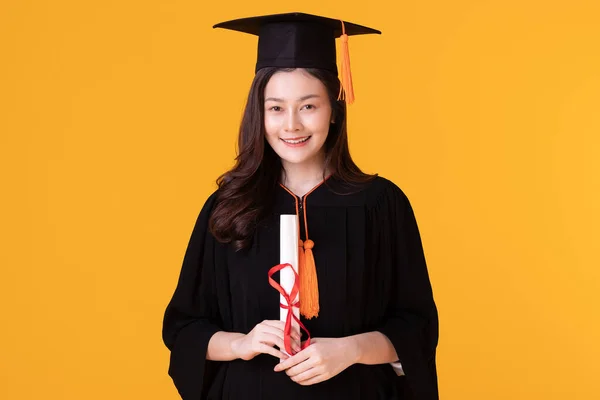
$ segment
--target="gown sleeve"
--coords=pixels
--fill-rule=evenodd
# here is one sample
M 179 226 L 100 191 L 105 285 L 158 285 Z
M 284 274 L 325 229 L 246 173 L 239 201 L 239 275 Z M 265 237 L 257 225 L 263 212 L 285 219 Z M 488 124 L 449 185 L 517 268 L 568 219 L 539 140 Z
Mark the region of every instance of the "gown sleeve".
M 419 231 L 413 210 L 408 198 L 398 186 L 390 182 L 379 196 L 370 214 L 372 232 L 377 232 L 373 244 L 377 249 L 378 256 L 376 262 L 386 276 L 391 280 L 387 290 L 385 316 L 377 330 L 386 335 L 394 346 L 405 376 L 397 377 L 399 390 L 406 398 L 422 400 L 439 400 L 436 367 L 436 349 L 438 341 L 438 314 L 434 299 Z
M 216 191 L 207 200 L 199 214 L 189 240 L 176 288 L 164 314 L 162 334 L 163 340 L 170 352 L 170 362 L 168 372 L 183 400 L 197 400 L 205 398 L 211 381 L 222 362 L 206 360 L 208 343 L 213 334 L 221 330 L 221 326 L 216 291 L 214 260 L 215 239 L 208 230 L 208 221 L 216 196 Z

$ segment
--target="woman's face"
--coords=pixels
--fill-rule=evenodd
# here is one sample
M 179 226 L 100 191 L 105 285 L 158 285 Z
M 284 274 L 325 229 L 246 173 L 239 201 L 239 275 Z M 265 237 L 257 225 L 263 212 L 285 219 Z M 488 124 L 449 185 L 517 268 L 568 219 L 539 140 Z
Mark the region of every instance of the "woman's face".
M 270 79 L 265 88 L 264 120 L 267 141 L 284 163 L 303 164 L 314 162 L 320 162 L 324 154 L 324 146 L 332 119 L 332 110 L 326 88 L 322 82 L 302 69 L 296 69 L 291 72 L 278 71 Z

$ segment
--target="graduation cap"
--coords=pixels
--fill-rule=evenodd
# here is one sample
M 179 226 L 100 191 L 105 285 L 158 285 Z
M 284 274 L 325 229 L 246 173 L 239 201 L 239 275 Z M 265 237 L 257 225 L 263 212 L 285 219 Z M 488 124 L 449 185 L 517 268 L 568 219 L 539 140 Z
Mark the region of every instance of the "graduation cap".
M 259 36 L 257 62 L 255 72 L 265 67 L 320 68 L 338 74 L 336 59 L 336 52 L 335 39 L 340 37 L 342 47 L 341 78 L 342 85 L 338 99 L 345 99 L 349 104 L 353 104 L 354 99 L 348 47 L 348 36 L 364 34 L 381 34 L 381 31 L 341 20 L 303 13 L 295 13 L 276 14 L 237 19 L 219 23 L 212 27 L 227 29 Z

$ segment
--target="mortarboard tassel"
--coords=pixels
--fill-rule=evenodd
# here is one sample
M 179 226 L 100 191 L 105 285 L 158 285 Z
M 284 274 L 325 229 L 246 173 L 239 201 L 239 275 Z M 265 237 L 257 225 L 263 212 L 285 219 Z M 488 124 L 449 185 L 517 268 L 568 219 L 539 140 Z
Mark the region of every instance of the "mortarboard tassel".
M 350 62 L 348 40 L 348 36 L 345 31 L 345 26 L 343 21 L 341 21 L 342 27 L 342 35 L 340 36 L 342 53 L 341 74 L 341 81 L 340 92 L 338 96 L 338 100 L 342 100 L 345 99 L 347 104 L 353 104 L 355 98 L 353 88 L 351 71 L 350 66 Z

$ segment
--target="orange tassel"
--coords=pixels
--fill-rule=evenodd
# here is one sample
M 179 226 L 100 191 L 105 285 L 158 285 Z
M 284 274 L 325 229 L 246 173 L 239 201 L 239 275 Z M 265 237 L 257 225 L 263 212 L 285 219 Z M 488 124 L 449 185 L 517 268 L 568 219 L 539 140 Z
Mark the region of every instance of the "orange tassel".
M 305 318 L 310 319 L 318 316 L 319 310 L 319 291 L 314 257 L 312 251 L 315 243 L 311 240 L 307 240 L 304 242 L 300 241 L 303 245 L 299 253 L 300 296 L 300 312 Z
M 345 32 L 345 26 L 343 21 L 341 21 L 342 25 L 342 35 L 340 36 L 342 53 L 341 74 L 341 82 L 340 91 L 338 96 L 338 100 L 342 100 L 345 99 L 347 104 L 353 104 L 355 99 L 353 87 L 351 70 L 350 66 L 350 62 L 348 40 L 348 36 Z
M 298 273 L 301 278 L 302 275 L 302 271 L 304 270 L 305 262 L 305 254 L 303 241 L 300 238 L 299 242 L 298 257 Z M 302 291 L 302 285 L 300 285 L 300 291 Z M 299 304 L 302 305 L 302 302 Z

